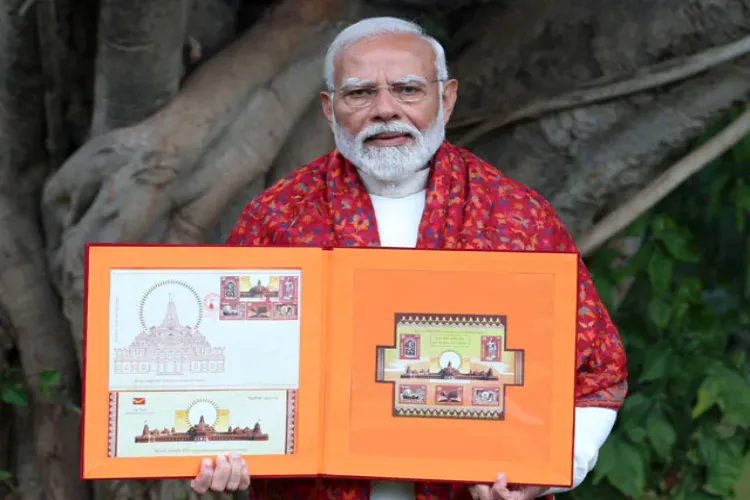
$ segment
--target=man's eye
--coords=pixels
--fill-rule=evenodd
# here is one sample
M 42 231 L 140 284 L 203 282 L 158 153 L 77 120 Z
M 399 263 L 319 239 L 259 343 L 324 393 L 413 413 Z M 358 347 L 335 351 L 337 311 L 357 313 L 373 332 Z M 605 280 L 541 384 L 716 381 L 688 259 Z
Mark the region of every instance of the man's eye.
M 418 87 L 412 86 L 404 86 L 399 89 L 401 93 L 409 94 L 418 92 L 420 90 Z
M 353 89 L 346 92 L 346 95 L 350 97 L 366 97 L 372 94 L 372 90 L 370 89 Z

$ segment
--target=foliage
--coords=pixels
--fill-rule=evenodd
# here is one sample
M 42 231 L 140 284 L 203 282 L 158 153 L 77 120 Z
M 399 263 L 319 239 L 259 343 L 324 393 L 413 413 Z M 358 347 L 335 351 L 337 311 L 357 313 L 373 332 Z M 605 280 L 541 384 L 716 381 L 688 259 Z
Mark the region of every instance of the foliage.
M 0 403 L 15 406 L 27 406 L 29 403 L 29 394 L 26 387 L 22 372 L 16 368 L 6 368 L 0 372 Z M 80 414 L 81 409 L 61 399 L 55 390 L 60 382 L 60 373 L 53 371 L 41 371 L 38 376 L 37 393 L 40 401 L 50 402 L 55 403 L 60 402 L 68 409 Z M 13 490 L 14 487 L 12 482 L 13 476 L 9 471 L 0 469 L 0 483 L 4 483 Z
M 750 344 L 750 233 L 748 229 L 750 209 L 750 136 L 702 171 L 629 228 L 626 236 L 644 239 L 640 249 L 628 260 L 609 247 L 598 252 L 588 263 L 599 291 L 621 332 L 628 356 L 630 392 L 612 435 L 602 449 L 596 467 L 583 485 L 563 498 L 580 499 L 655 499 L 697 500 L 750 498 L 750 373 L 747 355 Z M 629 288 L 622 298 L 623 286 Z

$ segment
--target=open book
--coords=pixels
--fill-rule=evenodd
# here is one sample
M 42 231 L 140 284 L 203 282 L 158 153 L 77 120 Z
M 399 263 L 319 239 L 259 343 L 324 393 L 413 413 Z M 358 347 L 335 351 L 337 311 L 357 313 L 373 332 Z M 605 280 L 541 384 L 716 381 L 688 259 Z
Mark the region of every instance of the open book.
M 214 246 L 156 246 L 88 245 L 86 259 L 85 392 L 82 473 L 83 479 L 192 477 L 198 472 L 201 458 L 237 451 L 247 459 L 252 477 L 337 476 L 491 483 L 501 471 L 514 483 L 568 487 L 572 482 L 578 254 L 387 249 L 253 248 Z

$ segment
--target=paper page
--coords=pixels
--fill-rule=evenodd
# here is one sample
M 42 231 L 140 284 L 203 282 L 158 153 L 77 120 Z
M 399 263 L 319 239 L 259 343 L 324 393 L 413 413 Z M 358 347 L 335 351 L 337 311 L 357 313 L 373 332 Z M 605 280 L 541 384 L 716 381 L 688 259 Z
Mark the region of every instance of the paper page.
M 576 359 L 577 255 L 494 252 L 424 251 L 389 249 L 336 249 L 331 271 L 327 360 L 326 439 L 324 445 L 324 473 L 333 475 L 402 480 L 492 482 L 503 471 L 512 483 L 562 486 L 571 485 L 574 419 L 574 390 Z
M 238 452 L 244 455 L 275 455 L 293 453 L 295 440 L 296 394 L 299 387 L 301 272 L 292 270 L 191 270 L 187 271 L 113 270 L 111 274 L 109 346 L 110 388 L 109 457 L 205 456 Z

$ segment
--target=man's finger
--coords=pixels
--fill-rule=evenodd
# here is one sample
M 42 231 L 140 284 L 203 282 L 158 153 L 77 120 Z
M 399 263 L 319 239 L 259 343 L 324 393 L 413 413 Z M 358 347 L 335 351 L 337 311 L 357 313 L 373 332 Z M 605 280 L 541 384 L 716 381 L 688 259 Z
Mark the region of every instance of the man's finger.
M 501 474 L 493 485 L 491 490 L 493 500 L 511 500 L 511 492 L 507 486 L 507 480 L 505 476 Z
M 495 483 L 493 484 L 491 489 L 492 495 L 493 500 L 512 500 L 512 495 L 511 491 L 507 488 L 508 483 L 505 475 L 501 473 L 498 476 Z
M 230 471 L 230 475 L 226 487 L 226 491 L 236 491 L 240 483 L 241 478 L 242 458 L 236 453 L 234 452 L 229 455 Z
M 251 483 L 250 475 L 249 474 L 249 470 L 247 462 L 243 458 L 242 462 L 240 483 L 237 490 L 243 491 L 249 488 Z
M 214 472 L 212 460 L 207 458 L 202 461 L 199 474 L 191 482 L 191 487 L 197 494 L 201 495 L 207 492 L 211 484 Z
M 474 500 L 493 500 L 491 488 L 486 485 L 475 485 L 470 491 Z
M 230 464 L 225 456 L 219 455 L 216 460 L 216 465 L 210 487 L 211 490 L 217 492 L 221 492 L 225 491 L 231 472 L 231 468 Z
M 501 486 L 497 482 L 492 487 L 491 491 L 493 500 L 513 500 L 514 496 L 510 490 L 506 488 Z

